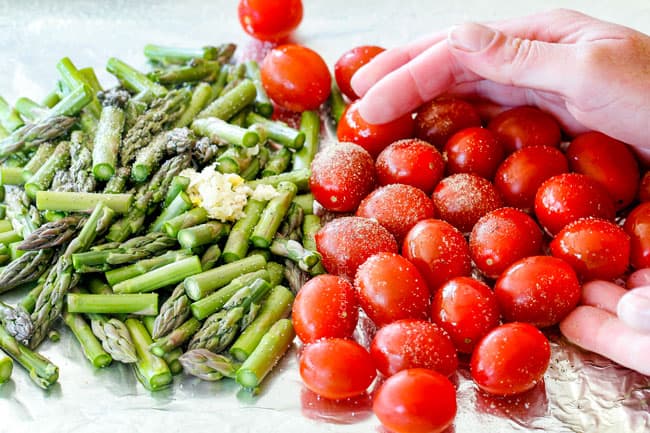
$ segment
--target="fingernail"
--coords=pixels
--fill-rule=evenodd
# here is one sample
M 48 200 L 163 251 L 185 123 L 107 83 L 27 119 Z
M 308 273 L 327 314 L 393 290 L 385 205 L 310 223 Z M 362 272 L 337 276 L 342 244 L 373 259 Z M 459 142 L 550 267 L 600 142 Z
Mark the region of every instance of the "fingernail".
M 448 41 L 454 48 L 469 52 L 476 52 L 481 51 L 489 46 L 496 36 L 497 34 L 493 29 L 476 23 L 466 23 L 452 28 L 448 36 Z
M 641 293 L 637 290 L 632 290 L 624 295 L 619 301 L 617 307 L 617 313 L 620 319 L 627 325 L 643 332 L 650 332 L 650 298 Z

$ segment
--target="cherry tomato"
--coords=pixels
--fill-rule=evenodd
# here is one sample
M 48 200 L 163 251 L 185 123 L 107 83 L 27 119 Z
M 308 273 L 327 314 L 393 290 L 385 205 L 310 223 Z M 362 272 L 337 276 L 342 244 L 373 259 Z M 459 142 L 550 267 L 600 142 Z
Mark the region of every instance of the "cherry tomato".
M 647 171 L 643 177 L 640 184 L 639 193 L 639 200 L 642 202 L 646 202 L 650 201 L 650 171 Z
M 553 176 L 568 172 L 568 163 L 566 158 L 560 150 L 549 146 L 532 146 L 520 149 L 507 157 L 498 168 L 494 180 L 495 186 L 502 196 L 507 205 L 527 211 L 532 211 L 536 192 L 543 182 Z
M 456 392 L 452 383 L 443 375 L 429 369 L 416 368 L 401 371 L 390 377 L 382 384 L 377 393 L 373 405 L 373 411 L 382 424 L 391 431 L 397 433 L 440 433 L 452 424 L 457 411 Z
M 447 172 L 451 174 L 460 173 L 468 173 L 477 175 L 485 178 L 489 180 L 493 178 L 497 168 L 504 158 L 504 152 L 502 144 L 490 130 L 479 127 L 471 127 L 462 130 L 454 134 L 447 142 L 444 147 L 447 158 Z
M 293 44 L 288 44 L 275 47 L 264 59 L 261 66 L 261 77 L 262 83 L 270 98 L 281 107 L 293 111 L 316 110 L 329 96 L 331 89 L 331 77 L 327 65 L 318 53 L 308 48 Z
M 330 399 L 341 399 L 360 395 L 365 391 L 376 377 L 376 371 L 370 354 L 361 346 L 353 340 L 336 338 L 320 340 L 305 346 L 300 356 L 300 374 L 306 387 L 317 394 Z
M 602 184 L 614 200 L 616 208 L 620 210 L 628 205 L 635 199 L 639 184 L 640 177 L 638 164 L 630 148 L 624 143 L 599 132 L 592 131 L 577 136 L 570 144 L 566 153 L 572 171 L 584 174 L 594 179 Z
M 343 338 L 350 338 L 354 332 L 358 318 L 358 303 L 353 285 L 344 278 L 328 274 L 323 274 L 310 279 L 302 286 L 295 299 L 292 310 L 292 322 L 297 335 L 303 343 L 310 343 L 322 338 L 338 337 Z
M 623 227 L 625 231 L 631 238 L 631 263 L 634 268 L 639 269 L 650 267 L 650 203 L 646 202 L 639 205 L 632 210 L 626 219 Z
M 550 115 L 534 107 L 522 106 L 510 109 L 501 113 L 491 120 L 488 125 L 488 129 L 492 130 L 502 142 L 508 154 L 525 147 L 541 145 L 546 146 L 558 147 L 561 140 L 561 132 L 558 122 Z
M 532 389 L 542 378 L 550 362 L 550 345 L 543 333 L 530 324 L 514 322 L 502 325 L 489 332 L 477 345 L 472 355 L 470 366 L 472 379 L 485 392 L 498 395 L 513 395 Z
M 240 0 L 238 8 L 239 20 L 244 30 L 250 35 L 258 39 L 266 41 L 277 41 L 281 40 L 290 34 L 301 22 L 303 15 L 303 8 L 301 0 Z
M 425 319 L 429 317 L 430 307 L 430 295 L 428 287 L 424 279 L 416 267 L 405 258 L 395 253 L 380 252 L 370 257 L 358 268 L 354 283 L 359 303 L 369 318 L 379 327 L 401 319 Z
M 348 212 L 355 211 L 363 198 L 373 190 L 376 178 L 374 164 L 371 156 L 360 146 L 350 143 L 337 143 L 329 146 L 317 153 L 311 165 L 310 189 L 317 201 L 328 210 L 338 212 Z
M 359 114 L 357 102 L 353 102 L 346 109 L 342 115 L 337 127 L 337 137 L 339 141 L 356 143 L 367 150 L 375 159 L 383 149 L 393 142 L 402 139 L 411 137 L 413 134 L 414 123 L 410 113 L 388 123 L 382 124 L 371 124 L 365 121 Z
M 341 217 L 326 224 L 314 235 L 318 252 L 322 255 L 322 263 L 328 272 L 353 280 L 359 266 L 375 253 L 382 252 L 391 252 L 396 253 L 398 249 L 395 239 L 387 230 L 374 220 L 358 217 Z
M 550 256 L 531 256 L 516 262 L 507 269 L 496 282 L 494 289 L 502 316 L 508 321 L 527 322 L 539 327 L 546 327 L 556 324 L 575 308 L 580 299 L 581 293 L 581 287 L 575 272 L 569 264 L 558 258 Z
M 500 195 L 492 183 L 488 180 L 472 174 L 460 173 L 445 178 L 439 182 L 434 191 L 432 197 L 439 218 L 448 222 L 463 232 L 469 232 L 477 221 L 487 213 L 503 206 L 503 202 Z
M 415 135 L 419 138 L 430 143 L 440 149 L 442 149 L 447 141 L 452 135 L 461 130 L 470 127 L 476 127 L 481 126 L 481 120 L 477 111 L 473 105 L 461 99 L 445 97 L 441 97 L 424 104 L 419 109 L 416 115 L 415 122 Z
M 596 217 L 611 220 L 615 219 L 615 211 L 614 202 L 602 185 L 588 176 L 577 173 L 565 173 L 550 178 L 541 185 L 536 194 L 535 201 L 535 214 L 541 226 L 551 234 L 555 234 L 568 224 L 580 218 L 587 217 Z
M 336 62 L 334 68 L 334 73 L 337 84 L 342 93 L 351 100 L 355 100 L 359 98 L 352 88 L 350 82 L 356 71 L 369 62 L 386 49 L 376 46 L 358 46 L 344 53 Z
M 390 376 L 402 370 L 413 368 L 427 368 L 448 376 L 454 373 L 459 365 L 455 347 L 450 337 L 442 328 L 435 324 L 424 320 L 399 320 L 383 327 L 375 334 L 370 347 L 370 352 L 377 368 L 384 376 Z
M 379 184 L 384 185 L 395 183 L 404 183 L 421 189 L 429 195 L 443 176 L 445 163 L 441 154 L 435 147 L 424 141 L 417 139 L 405 139 L 392 143 L 381 152 L 376 160 L 376 168 Z
M 440 286 L 453 277 L 470 275 L 471 269 L 471 263 L 468 244 L 462 234 L 454 227 L 444 221 L 436 219 L 429 219 L 418 222 L 407 234 L 403 243 L 402 254 L 416 266 L 426 281 L 432 294 L 436 292 Z
M 411 227 L 421 220 L 434 217 L 434 206 L 430 198 L 421 190 L 413 186 L 402 184 L 391 184 L 378 188 L 361 201 L 356 213 L 357 216 L 374 219 L 391 232 L 395 237 L 398 243 L 401 243 Z
M 550 245 L 552 255 L 564 260 L 571 265 L 578 275 L 585 280 L 598 279 L 611 280 L 622 275 L 628 268 L 630 261 L 630 238 L 621 227 L 610 221 L 594 218 L 584 218 L 573 222 L 564 227 L 555 237 Z
M 485 275 L 490 278 L 496 278 L 515 261 L 529 256 L 541 254 L 543 245 L 543 233 L 535 221 L 527 214 L 517 209 L 511 208 L 500 208 L 485 215 L 475 224 L 470 235 L 469 242 L 471 256 L 477 268 Z
M 432 307 L 432 319 L 444 329 L 450 336 L 457 350 L 464 353 L 471 353 L 478 341 L 492 329 L 499 325 L 500 315 L 496 298 L 491 289 L 484 283 L 469 277 L 456 277 L 441 286 L 434 296 Z

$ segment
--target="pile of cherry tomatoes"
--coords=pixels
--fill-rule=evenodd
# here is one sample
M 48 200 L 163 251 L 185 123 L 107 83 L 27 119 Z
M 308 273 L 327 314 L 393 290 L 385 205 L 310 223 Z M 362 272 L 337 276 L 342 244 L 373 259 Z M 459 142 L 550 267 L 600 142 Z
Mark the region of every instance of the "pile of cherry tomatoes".
M 335 82 L 351 103 L 340 118 L 337 131 L 339 142 L 320 151 L 312 165 L 310 188 L 319 205 L 342 216 L 326 224 L 316 235 L 316 244 L 328 274 L 309 279 L 297 295 L 291 317 L 303 346 L 300 353 L 300 374 L 307 388 L 328 399 L 345 399 L 365 394 L 375 382 L 373 410 L 382 423 L 395 432 L 439 432 L 450 426 L 456 413 L 455 389 L 449 378 L 459 366 L 458 353 L 470 357 L 471 377 L 483 392 L 498 395 L 514 395 L 533 388 L 543 377 L 550 360 L 550 344 L 540 329 L 556 325 L 581 301 L 581 283 L 594 279 L 617 280 L 631 268 L 650 267 L 650 175 L 641 176 L 638 161 L 628 145 L 597 132 L 588 132 L 565 142 L 559 124 L 552 116 L 533 107 L 516 107 L 485 119 L 471 102 L 445 96 L 425 104 L 418 111 L 383 125 L 367 124 L 359 114 L 350 82 L 353 73 L 384 49 L 365 45 L 344 53 L 334 67 Z M 327 65 L 315 51 L 296 45 L 283 45 L 272 50 L 262 64 L 262 79 L 269 96 L 281 107 L 296 111 L 318 108 L 329 96 L 331 80 Z M 377 327 L 368 348 L 354 340 L 361 310 Z

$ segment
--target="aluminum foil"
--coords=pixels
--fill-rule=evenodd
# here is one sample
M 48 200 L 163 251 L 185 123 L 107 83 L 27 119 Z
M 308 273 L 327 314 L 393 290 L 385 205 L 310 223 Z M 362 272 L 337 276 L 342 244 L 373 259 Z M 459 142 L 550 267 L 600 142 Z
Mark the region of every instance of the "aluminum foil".
M 57 343 L 46 342 L 40 351 L 60 367 L 60 382 L 47 392 L 32 385 L 27 374 L 16 365 L 11 381 L 0 386 L 0 433 L 38 432 L 43 433 L 106 432 L 115 433 L 211 431 L 229 432 L 364 432 L 383 431 L 372 413 L 369 396 L 339 403 L 324 401 L 303 388 L 298 373 L 296 347 L 283 359 L 256 397 L 241 391 L 232 380 L 210 383 L 182 375 L 175 377 L 172 388 L 154 393 L 146 391 L 136 380 L 130 367 L 117 363 L 103 370 L 95 370 L 85 359 L 75 338 L 61 325 L 62 339 Z M 26 0 L 0 2 L 0 94 L 11 101 L 22 95 L 38 100 L 52 88 L 56 79 L 55 62 L 67 55 L 79 66 L 94 66 L 107 86 L 114 81 L 102 70 L 107 58 L 115 55 L 134 65 L 143 66 L 142 47 L 147 43 L 193 46 L 233 41 L 245 49 L 260 50 L 238 27 L 235 0 L 152 1 Z M 499 399 L 479 392 L 470 380 L 465 359 L 454 379 L 458 389 L 458 416 L 448 433 L 573 432 L 650 432 L 650 379 L 568 344 L 560 335 L 552 334 L 553 359 L 542 384 L 521 396 Z M 650 33 L 650 4 L 645 0 L 598 1 L 574 0 L 514 0 L 439 2 L 419 0 L 356 2 L 341 0 L 305 0 L 305 18 L 295 38 L 320 52 L 331 65 L 344 50 L 360 44 L 399 45 L 426 34 L 469 19 L 486 20 L 522 15 L 554 6 L 570 7 Z M 2 298 L 13 303 L 23 294 L 18 292 Z

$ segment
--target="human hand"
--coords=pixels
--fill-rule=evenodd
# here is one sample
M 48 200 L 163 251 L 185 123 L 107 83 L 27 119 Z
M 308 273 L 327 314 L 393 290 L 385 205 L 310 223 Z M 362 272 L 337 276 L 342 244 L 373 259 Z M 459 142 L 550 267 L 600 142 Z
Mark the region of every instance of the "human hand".
M 646 375 L 650 375 L 650 268 L 634 272 L 629 278 L 627 284 L 629 291 L 610 282 L 602 281 L 593 281 L 583 285 L 582 303 L 560 323 L 560 330 L 569 341 L 583 348 L 600 354 L 622 365 Z
M 574 11 L 555 10 L 531 16 L 492 23 L 488 26 L 474 23 L 464 24 L 452 29 L 447 36 L 441 33 L 405 46 L 386 51 L 358 71 L 352 79 L 352 87 L 362 98 L 359 108 L 360 113 L 369 123 L 385 123 L 413 110 L 423 103 L 443 94 L 485 99 L 503 106 L 534 105 L 553 114 L 570 134 L 597 130 L 630 144 L 650 154 L 650 37 L 632 29 L 598 20 Z

